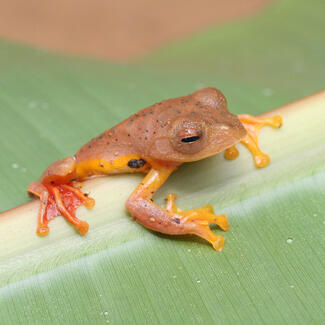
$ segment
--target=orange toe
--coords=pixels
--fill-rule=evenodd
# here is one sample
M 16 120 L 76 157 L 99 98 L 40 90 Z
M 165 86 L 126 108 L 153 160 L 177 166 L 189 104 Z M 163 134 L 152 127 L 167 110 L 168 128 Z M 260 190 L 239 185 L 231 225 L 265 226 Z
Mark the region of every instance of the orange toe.
M 80 223 L 77 227 L 78 232 L 82 235 L 84 235 L 88 232 L 89 228 L 89 224 L 88 223 L 84 221 L 80 221 Z
M 48 226 L 43 224 L 44 225 L 39 225 L 37 229 L 37 234 L 40 236 L 46 236 L 49 232 L 49 228 Z

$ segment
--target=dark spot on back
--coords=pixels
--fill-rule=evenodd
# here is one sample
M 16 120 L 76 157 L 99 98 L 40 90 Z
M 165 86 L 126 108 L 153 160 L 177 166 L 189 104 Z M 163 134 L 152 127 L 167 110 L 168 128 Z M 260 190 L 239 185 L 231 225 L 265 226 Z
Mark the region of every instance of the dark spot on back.
M 143 159 L 131 159 L 128 163 L 128 167 L 133 168 L 138 168 L 143 167 L 146 163 L 147 162 Z

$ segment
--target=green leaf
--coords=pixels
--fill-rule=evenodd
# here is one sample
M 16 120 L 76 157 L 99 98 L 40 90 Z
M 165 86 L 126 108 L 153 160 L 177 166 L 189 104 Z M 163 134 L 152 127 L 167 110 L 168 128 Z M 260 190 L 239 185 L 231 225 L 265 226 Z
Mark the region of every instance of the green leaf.
M 167 73 L 184 74 L 185 70 L 191 76 L 195 75 L 203 83 L 211 77 L 218 81 L 219 77 L 238 81 L 260 88 L 265 96 L 263 107 L 273 108 L 269 97 L 277 97 L 283 100 L 281 104 L 297 99 L 323 89 L 324 85 L 325 66 L 323 60 L 325 50 L 324 39 L 324 18 L 325 2 L 321 0 L 312 0 L 307 2 L 303 0 L 281 0 L 271 2 L 267 10 L 257 16 L 220 27 L 211 28 L 203 33 L 199 33 L 195 36 L 161 49 L 140 62 L 146 67 L 150 64 L 155 67 L 164 68 Z
M 225 250 L 219 254 L 203 241 L 191 236 L 178 237 L 164 236 L 148 231 L 130 219 L 124 208 L 124 201 L 141 179 L 140 175 L 119 175 L 87 182 L 86 187 L 97 202 L 95 210 L 78 209 L 79 215 L 90 223 L 90 232 L 82 238 L 61 217 L 51 221 L 51 234 L 44 239 L 35 235 L 38 202 L 33 202 L 0 215 L 0 306 L 1 324 L 39 323 L 78 324 L 100 323 L 123 324 L 180 324 L 323 323 L 325 319 L 324 307 L 325 151 L 324 114 L 325 94 L 321 93 L 280 110 L 285 123 L 281 130 L 262 128 L 260 145 L 272 158 L 271 166 L 260 170 L 255 169 L 249 154 L 242 148 L 240 157 L 233 162 L 225 161 L 221 155 L 198 162 L 184 165 L 175 173 L 157 195 L 157 202 L 161 203 L 168 192 L 179 194 L 178 204 L 184 209 L 212 203 L 217 213 L 227 213 L 232 229 L 224 234 L 227 240 Z M 261 16 L 233 25 L 211 30 L 134 65 L 119 65 L 60 57 L 44 52 L 4 42 L 0 42 L 0 130 L 1 140 L 0 179 L 0 208 L 5 210 L 27 201 L 26 188 L 53 161 L 72 154 L 85 142 L 140 109 L 160 100 L 189 93 L 204 86 L 215 86 L 226 92 L 231 112 L 257 114 L 320 89 L 324 81 L 324 42 L 320 42 L 323 32 L 322 2 L 291 1 L 277 2 Z M 294 61 L 303 62 L 303 71 L 291 68 Z M 304 16 L 308 24 L 297 24 Z M 285 27 L 277 22 L 286 19 Z

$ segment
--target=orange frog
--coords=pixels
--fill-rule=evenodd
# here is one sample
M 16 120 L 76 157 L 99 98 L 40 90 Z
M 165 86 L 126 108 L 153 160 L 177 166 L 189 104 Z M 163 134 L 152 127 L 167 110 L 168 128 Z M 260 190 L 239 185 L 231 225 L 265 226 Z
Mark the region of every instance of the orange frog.
M 79 220 L 75 215 L 75 209 L 81 205 L 92 208 L 95 202 L 80 190 L 80 182 L 96 175 L 142 172 L 147 175 L 126 201 L 126 208 L 134 219 L 149 229 L 170 235 L 194 234 L 210 242 L 216 250 L 221 251 L 224 246 L 224 238 L 212 232 L 209 227 L 209 223 L 216 223 L 224 232 L 230 228 L 225 214 L 215 215 L 211 206 L 205 206 L 198 209 L 182 210 L 175 205 L 176 194 L 168 194 L 166 208 L 158 207 L 151 198 L 167 179 L 182 163 L 200 160 L 224 151 L 226 159 L 233 159 L 239 156 L 235 144 L 242 142 L 252 153 L 257 167 L 265 167 L 269 162 L 270 158 L 259 150 L 258 143 L 258 131 L 262 126 L 267 125 L 279 128 L 282 122 L 281 116 L 258 118 L 248 115 L 233 115 L 228 111 L 225 97 L 219 90 L 212 88 L 204 88 L 187 96 L 166 100 L 142 110 L 87 143 L 74 155 L 58 161 L 49 166 L 38 181 L 30 184 L 28 192 L 40 198 L 37 232 L 41 237 L 49 233 L 48 221 L 61 214 L 76 227 L 80 234 L 86 234 L 89 227 L 87 222 Z

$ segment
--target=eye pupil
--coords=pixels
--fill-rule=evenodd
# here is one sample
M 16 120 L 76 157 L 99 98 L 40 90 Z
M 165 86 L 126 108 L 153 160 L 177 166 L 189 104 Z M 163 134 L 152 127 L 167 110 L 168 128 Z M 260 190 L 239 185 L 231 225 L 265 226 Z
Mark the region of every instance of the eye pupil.
M 181 142 L 185 143 L 189 143 L 194 142 L 200 139 L 200 136 L 192 136 L 190 137 L 186 137 L 181 139 Z

